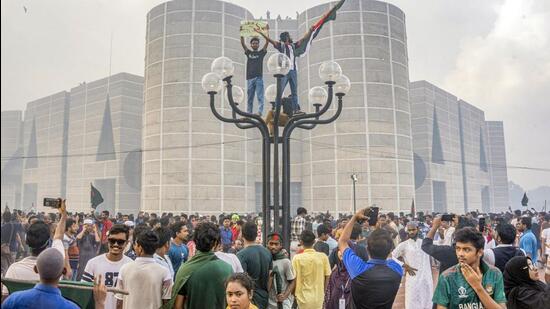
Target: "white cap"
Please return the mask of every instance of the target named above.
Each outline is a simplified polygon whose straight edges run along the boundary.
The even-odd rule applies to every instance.
[[[89,219],[84,219],[83,223],[86,224],[93,224],[93,220]]]
[[[134,222],[132,221],[125,221],[124,224],[125,225],[129,227],[134,227]]]

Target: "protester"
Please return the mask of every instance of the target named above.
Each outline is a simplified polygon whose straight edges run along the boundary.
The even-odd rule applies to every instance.
[[[208,222],[198,223],[193,233],[193,240],[196,245],[197,252],[189,261],[181,265],[176,275],[176,279],[173,287],[171,300],[162,308],[190,309],[209,308],[215,309],[220,308],[225,308],[225,281],[233,273],[230,265],[216,257],[213,251],[220,242],[220,230],[216,224]]]
[[[307,210],[300,206],[297,210],[297,215],[291,222],[291,241],[290,245],[291,255],[292,256],[300,249],[299,246],[300,236],[305,228],[306,222],[305,216],[307,215]]]
[[[317,240],[314,245],[313,247],[315,251],[323,253],[329,256],[331,252],[330,247],[326,241],[328,238],[330,234],[330,230],[326,225],[322,224],[317,227]]]
[[[447,269],[457,264],[458,262],[454,246],[434,245],[434,237],[441,223],[441,216],[437,216],[433,221],[432,227],[423,240],[421,249],[426,253],[435,259],[440,262],[439,271],[440,274],[444,272]],[[459,223],[455,229],[455,233],[459,230],[465,227],[475,227],[476,225],[470,220],[466,218],[460,218]]]
[[[270,274],[270,279],[271,281],[269,293],[269,309],[278,309],[278,303],[282,303],[282,309],[291,309],[294,302],[294,298],[292,293],[295,288],[296,280],[296,276],[292,266],[292,264],[282,247],[282,239],[279,233],[270,233],[267,238],[267,246],[272,255],[273,261],[273,268]]]
[[[258,228],[256,224],[252,222],[246,222],[242,228],[242,233],[244,241],[244,248],[236,254],[241,263],[243,270],[254,280],[255,286],[255,291],[253,297],[253,303],[261,309],[267,308],[268,304],[268,287],[267,285],[270,274],[273,267],[273,263],[271,253],[266,248],[261,245],[256,243],[257,233]]]
[[[455,242],[456,253],[459,263],[443,272],[439,277],[438,283],[433,296],[433,302],[437,304],[439,308],[506,308],[506,299],[504,293],[503,281],[501,272],[497,268],[488,265],[482,261],[483,251],[485,241],[482,234],[474,228],[470,227],[466,227],[456,231],[454,236]]]
[[[159,236],[153,231],[146,231],[136,236],[136,240],[135,251],[137,255],[136,259],[125,264],[121,267],[116,285],[117,288],[128,291],[128,295],[115,294],[117,301],[117,307],[121,307],[125,309],[135,308],[152,309],[157,309],[170,300],[173,279],[168,269],[158,264],[153,257],[158,246],[159,242]],[[110,237],[109,242],[113,243]],[[120,249],[122,252],[123,245]]]
[[[432,304],[431,300],[433,288],[433,283],[432,272],[429,255],[421,250],[422,240],[418,238],[419,234],[418,224],[415,222],[410,222],[407,224],[408,238],[406,241],[402,242],[393,250],[392,255],[394,259],[403,259],[406,273],[405,300],[405,309],[417,308],[422,309],[432,309]]]
[[[79,256],[77,274],[75,280],[79,282],[82,278],[83,273],[88,261],[96,256],[98,251],[98,247],[100,242],[100,237],[96,226],[91,219],[84,219],[82,229],[76,237],[77,243],[79,250]]]
[[[233,273],[240,273],[244,272],[241,263],[239,259],[235,254],[227,252],[227,253],[223,252],[223,246],[220,242],[220,244],[218,244],[214,253],[219,259],[227,263],[232,267]]]
[[[108,244],[107,235],[108,231],[112,228],[113,224],[109,219],[109,214],[110,214],[108,210],[105,210],[101,212],[101,219],[98,223],[99,226],[98,229],[101,233],[101,241],[100,252],[98,253],[104,253],[108,251]]]
[[[241,250],[243,249],[244,245],[243,246],[243,241],[240,239],[235,239],[232,246],[228,251],[228,253],[236,254]]]
[[[33,289],[16,292],[10,295],[2,304],[2,309],[29,308],[46,308],[66,309],[80,308],[74,303],[64,298],[61,294],[61,292],[57,286],[61,276],[67,272],[65,265],[65,259],[63,255],[58,249],[52,248],[48,248],[41,252],[36,259],[36,263],[33,269],[39,277],[40,283],[36,284]]]
[[[546,260],[545,275],[545,279],[546,283],[550,284],[550,227],[546,227],[543,231],[541,235],[541,242],[543,246],[542,253],[543,251]],[[550,215],[547,215],[545,219],[548,221],[550,219]]]
[[[107,287],[113,287],[117,286],[117,280],[122,266],[133,261],[131,259],[123,254],[123,250],[128,240],[129,234],[128,228],[124,225],[115,223],[108,233],[108,252],[91,259],[86,264],[81,280],[84,282],[94,282],[100,275],[104,280],[103,284]],[[105,309],[112,309],[116,308],[117,302],[115,296],[112,292],[108,292],[105,302]]]
[[[229,217],[224,217],[223,220],[223,224],[220,228],[221,237],[221,241],[223,248],[223,252],[228,252],[232,245],[232,241],[233,235],[230,225],[231,221]]]
[[[259,309],[251,301],[253,297],[253,289],[254,285],[253,281],[247,274],[243,273],[235,273],[228,278],[226,282],[225,289],[227,305],[227,308],[234,309]]]
[[[77,242],[76,236],[78,232],[79,227],[77,222],[73,219],[69,218],[66,222],[65,228],[65,232],[63,240],[63,243],[65,251],[65,255],[66,265],[68,270],[66,274],[67,279],[75,281],[77,277],[78,273],[79,252],[79,248]]]
[[[359,211],[349,220],[339,240],[339,249],[342,253],[342,259],[351,279],[351,289],[353,305],[355,309],[385,308],[389,309],[391,308],[397,294],[403,273],[402,267],[393,260],[388,258],[393,248],[393,241],[389,232],[383,229],[377,229],[370,233],[367,243],[367,249],[370,259],[366,262],[354,252],[349,246],[348,242],[354,226],[357,221],[363,221],[369,219],[364,214],[369,213],[370,209],[368,208]],[[369,295],[368,300],[366,302],[363,295]]]
[[[539,279],[538,271],[531,258],[523,256],[514,257],[506,264],[503,276],[504,278],[504,288],[507,301],[506,305],[508,309],[532,309],[547,308],[550,303],[550,285],[542,283]]]
[[[304,249],[303,253],[295,255],[292,260],[292,266],[296,275],[296,281],[295,296],[299,309],[318,308],[322,307],[324,296],[324,292],[327,285],[329,277],[331,273],[328,258],[325,254],[317,252],[313,249],[315,239],[315,235],[310,230],[304,230],[301,235],[300,240],[300,246]]]
[[[172,230],[167,227],[162,227],[162,226],[155,229],[154,231],[159,238],[159,243],[155,253],[153,257],[158,264],[164,267],[169,270],[171,278],[173,279],[175,275],[174,269],[170,258],[168,254],[170,247],[171,240]]]
[[[525,251],[526,255],[532,259],[536,263],[538,259],[538,243],[536,237],[531,230],[532,224],[531,218],[526,217],[522,217],[518,224],[518,229],[522,234],[519,243],[519,248]]]
[[[52,239],[50,236],[50,227],[43,221],[37,221],[29,226],[26,237],[26,242],[30,249],[31,256],[24,258],[20,261],[14,263],[6,270],[5,278],[37,281],[40,279],[38,274],[35,270],[35,266],[37,262],[37,257],[41,252],[50,247],[51,247],[59,251],[65,260],[65,252],[62,240],[63,239],[67,216],[65,200],[61,200],[59,209],[60,219],[57,225]],[[7,294],[8,293],[7,289],[3,287],[2,293]]]
[[[253,113],[253,106],[254,96],[256,93],[258,100],[258,113],[260,116],[263,114],[264,100],[263,65],[263,61],[264,57],[267,53],[268,40],[266,40],[262,49],[258,50],[260,41],[258,37],[252,37],[250,41],[251,51],[246,45],[244,41],[244,37],[241,36],[241,44],[245,52],[247,59],[246,69],[247,93],[248,97],[247,104],[247,113]]]
[[[19,233],[22,228],[20,223],[16,221],[16,216],[9,212],[9,209],[6,209],[2,215],[1,240],[1,272],[3,277],[10,265],[14,263],[16,259],[17,252],[19,247],[22,247],[22,241]]]
[[[496,241],[498,244],[495,248],[484,251],[483,261],[490,265],[496,267],[504,273],[504,268],[507,262],[512,258],[516,256],[525,256],[525,252],[518,248],[513,245],[516,235],[516,230],[513,225],[506,223],[501,223],[496,226]]]
[[[184,243],[188,241],[189,231],[184,221],[174,223],[171,227],[172,233],[172,239],[169,250],[168,255],[172,263],[173,269],[176,274],[182,263],[186,262],[188,258],[189,252],[188,248]]]

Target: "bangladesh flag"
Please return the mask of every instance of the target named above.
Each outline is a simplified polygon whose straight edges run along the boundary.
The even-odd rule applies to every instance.
[[[80,308],[89,309],[95,309],[95,304],[93,294],[93,284],[86,282],[79,282],[63,280],[59,282],[59,288],[63,297],[77,304]],[[33,281],[20,280],[14,279],[2,278],[2,284],[6,286],[10,294],[20,291],[31,289],[34,287],[37,282]]]
[[[324,24],[332,20],[336,20],[336,14],[343,4],[344,4],[345,0],[340,0],[326,13],[322,17],[322,18],[313,25],[312,30],[313,31],[309,32],[309,36],[304,37],[300,44],[295,48],[294,53],[295,56],[299,56],[308,52],[309,48],[311,45],[314,38],[318,35]]]
[[[91,192],[90,199],[91,197],[90,203],[91,201],[91,207],[94,209],[96,209],[98,205],[102,203],[104,200],[100,192],[90,183],[91,187]]]

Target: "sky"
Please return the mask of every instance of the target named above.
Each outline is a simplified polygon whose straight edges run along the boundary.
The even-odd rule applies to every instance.
[[[503,120],[504,124],[509,179],[528,189],[550,184],[550,140],[546,135],[550,130],[550,0],[387,0],[405,11],[408,42],[410,81],[427,80],[485,111],[486,120]],[[92,81],[107,76],[109,72],[110,41],[112,36],[112,73],[125,72],[144,75],[144,50],[146,13],[163,0],[1,0],[1,110],[24,110],[27,102],[76,86],[83,81]],[[323,0],[281,0],[273,1],[241,0],[227,0],[250,10],[256,17],[265,16],[268,9],[272,16],[294,16],[308,8],[329,1]]]

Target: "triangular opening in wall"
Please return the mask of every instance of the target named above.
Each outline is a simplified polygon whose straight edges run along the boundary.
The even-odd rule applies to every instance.
[[[32,126],[30,134],[29,144],[28,144],[25,163],[25,169],[33,168],[37,168],[38,166],[37,149],[37,141],[36,122],[36,118],[33,118]]]
[[[480,170],[487,172],[488,170],[488,165],[485,150],[483,136],[483,131],[480,127]]]
[[[107,97],[105,106],[103,119],[96,157],[96,161],[101,161],[114,160],[116,159],[114,143],[113,130],[110,107],[110,100],[108,95]]]
[[[433,123],[432,146],[432,162],[435,163],[440,164],[444,164],[444,160],[442,147],[441,140],[440,131],[438,123],[437,114],[435,109],[434,107],[433,118]]]

